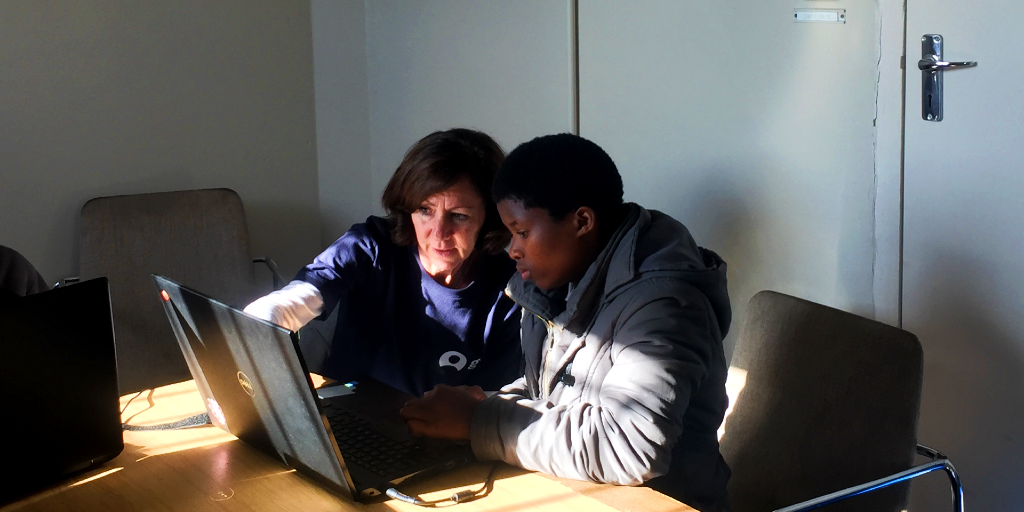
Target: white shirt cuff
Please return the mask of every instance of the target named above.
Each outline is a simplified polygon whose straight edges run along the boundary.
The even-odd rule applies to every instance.
[[[295,280],[291,282],[280,290],[275,291],[254,301],[244,308],[244,312],[258,318],[274,323],[295,332],[322,313],[324,302],[320,291],[310,283]]]

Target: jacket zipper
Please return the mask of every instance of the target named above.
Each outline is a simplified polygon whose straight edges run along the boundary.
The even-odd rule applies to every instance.
[[[504,291],[505,295],[527,312],[533,315],[545,323],[547,334],[547,345],[542,354],[541,371],[538,384],[541,398],[546,400],[549,396],[548,385],[550,371],[548,357],[555,342],[555,331],[560,330],[553,321],[546,319],[529,308],[515,300],[507,286]]]

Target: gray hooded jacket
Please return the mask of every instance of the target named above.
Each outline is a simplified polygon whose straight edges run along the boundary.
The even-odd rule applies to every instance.
[[[727,371],[722,342],[732,318],[726,287],[726,265],[715,253],[698,247],[684,226],[667,215],[631,204],[626,218],[570,294],[565,287],[548,293],[514,275],[505,292],[523,307],[522,338],[526,374],[480,404],[471,422],[471,445],[478,459],[500,461],[566,478],[627,485],[646,484],[702,511],[727,509],[725,490],[730,471],[721,457],[716,433],[728,404],[724,385]]]

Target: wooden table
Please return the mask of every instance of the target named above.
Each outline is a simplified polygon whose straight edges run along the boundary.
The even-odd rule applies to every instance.
[[[45,510],[94,511],[217,510],[374,511],[424,511],[422,507],[391,500],[369,504],[353,503],[318,486],[313,481],[243,443],[222,430],[210,425],[177,431],[124,431],[125,449],[118,457],[98,468],[35,495],[3,507],[0,512]],[[619,511],[642,512],[686,512],[694,510],[649,488],[623,487],[553,478],[508,466],[501,466],[492,493],[473,501],[456,505],[459,512],[493,511],[508,512],[522,510],[600,512]],[[122,421],[138,426],[170,422],[204,411],[196,386],[190,381],[145,392],[129,402],[132,396],[121,397]],[[406,492],[421,493],[422,499],[439,499],[468,488],[479,488],[491,466],[479,462],[407,487]]]

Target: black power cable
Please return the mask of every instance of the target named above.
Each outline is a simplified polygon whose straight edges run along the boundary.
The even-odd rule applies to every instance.
[[[435,507],[440,504],[450,502],[456,504],[471,501],[488,494],[493,487],[494,479],[499,463],[495,462],[492,466],[488,474],[484,483],[480,488],[475,490],[469,489],[457,492],[448,498],[428,501],[420,499],[418,496],[410,496],[399,491],[394,487],[387,489],[386,495],[392,498],[411,504],[427,507]]]

